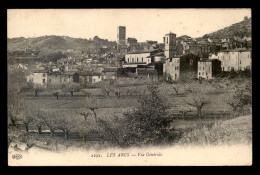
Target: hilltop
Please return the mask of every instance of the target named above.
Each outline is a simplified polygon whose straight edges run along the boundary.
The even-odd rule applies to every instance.
[[[58,36],[53,35],[49,36],[45,36],[32,38],[24,38],[24,37],[8,39],[7,42],[7,47],[9,52],[18,51],[23,51],[26,49],[37,50],[43,53],[48,53],[56,51],[60,51],[64,52],[72,50],[74,51],[87,52],[95,50],[100,48],[103,46],[107,46],[107,48],[111,48],[116,45],[116,43],[112,41],[101,39],[96,36],[93,40],[84,39],[80,38],[74,38],[66,36]]]
[[[251,37],[251,18],[247,18],[245,17],[246,18],[242,21],[231,25],[222,29],[218,30],[215,32],[204,35],[202,38],[206,39],[209,38],[213,39],[220,38],[232,38],[236,36],[237,37],[242,37],[240,38],[247,37]]]

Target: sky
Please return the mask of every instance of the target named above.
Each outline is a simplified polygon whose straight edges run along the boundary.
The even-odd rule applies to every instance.
[[[92,38],[96,35],[103,39],[107,39],[111,41],[116,41],[117,37],[117,26],[126,26],[126,38],[131,37],[136,38],[139,42],[143,42],[147,40],[154,40],[160,43],[163,42],[163,36],[171,31],[177,35],[177,36],[186,35],[196,38],[234,24],[243,20],[245,16],[251,17],[251,9],[9,9],[7,15],[7,38],[22,37],[35,37],[49,35],[67,36],[77,38]]]

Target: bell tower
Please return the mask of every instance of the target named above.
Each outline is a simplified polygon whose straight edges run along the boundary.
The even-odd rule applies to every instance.
[[[176,34],[175,34],[171,32],[167,34],[166,33],[164,38],[163,36],[165,47],[164,54],[165,52],[166,59],[169,58],[174,58],[172,57],[176,56]]]

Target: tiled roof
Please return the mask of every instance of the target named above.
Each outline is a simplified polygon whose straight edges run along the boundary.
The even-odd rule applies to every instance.
[[[34,71],[34,73],[48,73],[48,71],[46,70],[38,70]]]
[[[136,63],[125,63],[122,65],[128,65],[141,64],[145,64],[146,66],[146,62],[140,62]]]
[[[150,53],[158,49],[154,49],[152,50],[148,50],[150,51],[144,50],[138,50],[127,53],[128,54],[137,54],[146,53]]]
[[[115,72],[119,69],[116,67],[112,67],[114,68],[110,67],[112,68],[106,68],[101,72]]]

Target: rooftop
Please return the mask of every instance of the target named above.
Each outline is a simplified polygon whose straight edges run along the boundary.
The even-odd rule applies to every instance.
[[[171,32],[164,35],[175,35],[177,34],[173,33],[170,31]]]
[[[150,53],[157,50],[158,49],[154,49],[152,50],[138,50],[127,53],[128,54],[137,54],[146,53]]]
[[[206,60],[198,60],[198,62],[211,62],[216,60],[219,61],[221,60],[215,59],[208,59]]]
[[[108,68],[106,68],[101,72],[117,72],[118,68],[116,67],[112,67]]]
[[[46,70],[37,70],[32,73],[48,73],[48,71]]]
[[[141,64],[145,64],[146,65],[148,63],[144,62],[139,62],[137,63],[125,63],[122,65],[128,65]]]

